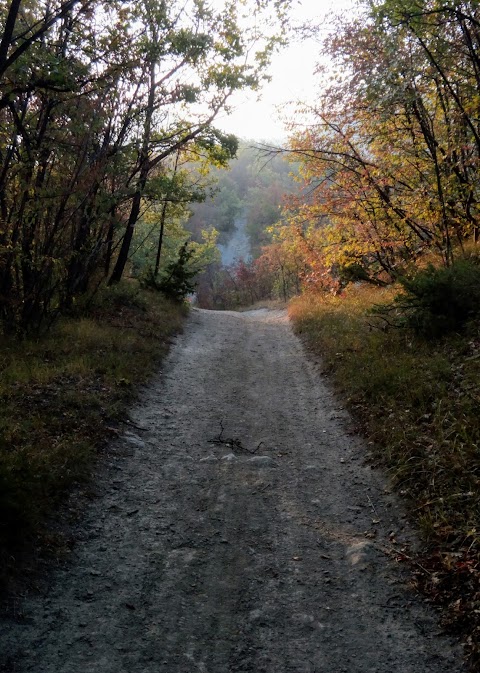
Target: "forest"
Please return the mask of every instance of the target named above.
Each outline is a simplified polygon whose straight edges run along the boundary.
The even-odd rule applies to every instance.
[[[0,48],[0,161],[1,277],[0,318],[4,330],[13,333],[34,333],[56,316],[69,311],[76,301],[106,279],[108,285],[119,283],[131,261],[138,222],[157,231],[157,251],[160,258],[164,222],[192,201],[203,198],[203,179],[210,165],[224,165],[236,152],[237,138],[221,133],[213,123],[236,90],[258,88],[265,77],[270,54],[284,38],[286,2],[225,3],[216,8],[196,0],[185,3],[148,1],[144,3],[103,2],[71,0],[60,3],[11,1],[0,6],[4,28]],[[196,162],[198,175],[192,176],[184,164]],[[154,282],[160,268],[158,261],[152,268]]]
[[[268,59],[287,34],[287,3],[255,3],[257,18],[265,17],[263,33],[247,19],[247,5],[229,3],[217,10],[192,0],[190,7],[151,1],[139,7],[122,3],[67,2],[57,5],[16,1],[2,7],[5,28],[1,43],[0,153],[1,273],[0,317],[4,333],[35,334],[105,283],[111,287],[127,275],[172,293],[172,278],[184,277],[183,295],[196,273],[207,267],[208,282],[200,277],[200,304],[224,306],[275,296],[289,297],[304,289],[339,291],[353,281],[383,286],[406,279],[414,268],[429,261],[448,269],[454,264],[475,297],[475,251],[479,236],[478,158],[480,149],[478,10],[474,2],[373,2],[349,20],[343,18],[322,45],[333,66],[316,69],[317,102],[297,111],[291,121],[288,147],[249,150],[246,142],[227,170],[238,149],[238,139],[217,130],[214,121],[235,90],[258,88],[267,76]],[[212,298],[216,286],[224,286],[215,243],[227,241],[242,213],[253,257],[237,261],[238,268],[228,271],[230,293]],[[457,311],[472,312],[473,304]]]
[[[270,146],[222,132],[217,122],[237,91],[261,91],[273,53],[291,39],[290,0],[202,1],[3,0],[0,4],[0,277],[1,376],[0,505],[5,519],[0,530],[0,583],[9,581],[19,545],[32,540],[61,493],[86,477],[98,446],[112,437],[137,384],[144,382],[182,323],[189,297],[206,309],[237,309],[286,302],[294,328],[330,375],[369,442],[372,464],[385,466],[422,537],[423,557],[392,546],[394,560],[410,564],[416,587],[443,609],[443,627],[464,634],[474,666],[480,662],[480,425],[478,416],[480,361],[480,7],[477,0],[364,0],[327,35],[322,25],[303,26],[301,33],[318,38],[320,62],[312,78],[315,102],[297,104],[284,146]],[[223,264],[220,252],[240,230],[249,252]]]

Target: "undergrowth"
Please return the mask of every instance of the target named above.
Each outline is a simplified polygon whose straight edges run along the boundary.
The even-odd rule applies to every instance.
[[[121,420],[137,384],[145,381],[167,351],[170,337],[181,329],[184,308],[155,293],[140,291],[136,285],[125,283],[117,287],[101,289],[88,311],[78,307],[77,316],[59,321],[51,331],[37,340],[16,341],[5,337],[1,338],[0,380],[0,583],[5,584],[15,574],[21,558],[31,555],[40,538],[45,520],[73,486],[87,477],[99,448],[110,433],[115,432],[115,422]]]
[[[321,357],[325,370],[331,373],[340,392],[347,400],[370,440],[375,461],[387,468],[398,490],[407,498],[411,513],[423,537],[425,553],[415,566],[417,586],[426,592],[432,601],[444,606],[444,626],[465,634],[474,666],[480,662],[480,443],[479,389],[480,371],[480,324],[472,320],[460,334],[454,332],[432,342],[416,335],[412,329],[390,327],[372,315],[372,307],[380,305],[390,306],[399,289],[381,289],[368,286],[352,286],[338,298],[305,295],[292,301],[289,309],[296,331],[303,336],[309,348]]]

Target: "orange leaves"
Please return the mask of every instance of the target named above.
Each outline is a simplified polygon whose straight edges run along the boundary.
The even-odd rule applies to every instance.
[[[288,208],[289,225],[294,232],[297,221],[302,221],[304,247],[311,253],[314,248],[335,277],[339,266],[351,262],[360,263],[374,278],[380,274],[395,276],[397,268],[414,261],[427,249],[438,250],[446,263],[452,259],[454,242],[461,244],[469,236],[479,237],[480,207],[479,171],[480,139],[473,118],[477,119],[480,102],[478,91],[478,35],[470,30],[479,20],[466,15],[460,20],[448,6],[437,10],[438,16],[427,14],[414,26],[402,11],[402,3],[393,0],[380,11],[372,9],[339,26],[334,35],[326,39],[325,48],[340,70],[340,76],[324,77],[322,97],[315,109],[309,108],[310,125],[290,138],[291,155],[301,163],[301,174],[309,188],[310,199],[306,204]],[[384,20],[393,7],[401,11],[394,22]]]

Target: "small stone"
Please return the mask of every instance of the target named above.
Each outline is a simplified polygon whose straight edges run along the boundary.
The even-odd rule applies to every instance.
[[[133,433],[128,432],[124,434],[124,441],[125,441],[129,444],[138,448],[144,448],[145,446],[145,442]]]
[[[249,458],[247,462],[260,466],[275,466],[275,462],[271,457],[267,456],[254,456],[251,458]]]
[[[219,459],[212,454],[209,455],[203,458],[201,458],[199,462],[211,462],[216,461]]]

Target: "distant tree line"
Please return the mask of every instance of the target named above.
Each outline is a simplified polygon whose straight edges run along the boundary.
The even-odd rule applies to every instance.
[[[227,170],[219,169],[211,173],[216,179],[216,185],[212,192],[203,202],[194,204],[191,209],[192,214],[186,226],[195,234],[212,226],[221,233],[221,241],[225,242],[234,229],[237,218],[242,217],[245,221],[253,258],[260,254],[262,246],[272,241],[268,228],[281,220],[286,194],[299,194],[300,188],[296,181],[297,165],[288,163],[282,156],[270,156],[252,141],[242,140],[236,158],[230,162]]]

